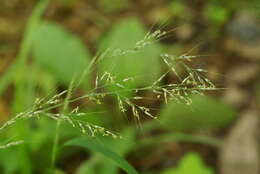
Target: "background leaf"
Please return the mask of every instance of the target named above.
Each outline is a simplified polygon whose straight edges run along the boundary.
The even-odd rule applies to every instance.
[[[33,48],[35,61],[43,68],[47,70],[53,74],[57,80],[64,84],[68,85],[73,78],[78,76],[83,73],[84,69],[88,67],[87,66],[90,61],[90,54],[81,41],[77,37],[72,34],[68,32],[58,25],[50,22],[42,22],[34,36],[34,43]]]
[[[194,153],[187,153],[180,162],[178,167],[177,168],[173,168],[165,170],[162,174],[214,174],[213,170],[212,169],[207,167],[204,165],[202,160],[198,154]]]
[[[160,115],[162,123],[167,128],[173,130],[191,130],[210,129],[214,129],[224,127],[233,121],[235,117],[235,111],[231,108],[225,104],[210,97],[202,96],[192,96],[192,105],[187,105],[184,103],[178,103],[175,101],[173,101],[163,108]]]

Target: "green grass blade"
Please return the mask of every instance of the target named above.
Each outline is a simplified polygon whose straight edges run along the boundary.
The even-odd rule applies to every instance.
[[[138,173],[127,161],[104,145],[99,143],[96,138],[78,138],[71,140],[66,143],[65,142],[65,146],[79,146],[90,150],[96,152],[101,153],[101,154],[115,162],[117,165],[127,173],[130,174],[138,174]]]

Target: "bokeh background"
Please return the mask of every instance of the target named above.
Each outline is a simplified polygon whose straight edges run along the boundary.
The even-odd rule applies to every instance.
[[[139,55],[140,61],[129,62],[129,68],[117,66],[119,74],[126,74],[139,67],[146,77],[139,80],[138,85],[142,85],[153,78],[153,73],[162,72],[164,67],[148,60],[159,55],[158,52],[167,52],[174,55],[186,54],[199,57],[190,63],[192,67],[208,69],[206,75],[220,90],[206,92],[204,96],[192,96],[193,103],[188,106],[182,103],[171,102],[167,105],[159,100],[143,101],[143,104],[155,108],[153,113],[160,118],[155,121],[144,116],[141,121],[141,126],[119,114],[114,99],[106,99],[102,104],[97,106],[86,99],[78,102],[89,114],[87,121],[103,126],[122,135],[124,140],[107,140],[105,144],[124,157],[142,174],[260,174],[260,160],[259,151],[260,145],[259,132],[260,110],[260,1],[254,0],[118,0],[50,0],[42,15],[39,8],[35,7],[44,1],[28,0],[0,0],[0,120],[1,124],[17,113],[22,112],[33,103],[36,97],[48,95],[50,91],[59,92],[67,88],[75,70],[80,68],[87,63],[98,53],[108,47],[127,47],[143,37],[148,31],[161,30],[170,31],[169,35],[155,44],[152,49]],[[26,143],[20,146],[0,150],[0,173],[7,174],[45,174],[50,163],[50,157],[56,121],[44,120],[23,122],[0,135],[0,143],[2,144],[11,140],[24,139]],[[107,159],[102,156],[80,148],[61,150],[57,163],[57,173],[76,174],[115,174],[123,172]],[[61,142],[81,134],[70,126],[63,125],[61,135]],[[77,95],[83,95],[95,81],[93,77],[97,70],[94,70],[88,78],[86,85],[77,90]],[[175,81],[175,77],[169,75],[164,81]],[[33,27],[38,23],[44,23],[40,28]],[[112,64],[113,61],[108,61],[104,64]],[[140,94],[148,96],[151,94]],[[127,118],[132,114],[128,113]]]

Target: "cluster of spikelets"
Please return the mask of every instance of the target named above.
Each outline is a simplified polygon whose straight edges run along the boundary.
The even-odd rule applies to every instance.
[[[188,66],[186,63],[197,56],[190,56],[185,54],[178,56],[176,56],[165,53],[160,55],[161,58],[167,67],[167,71],[163,74],[152,84],[148,86],[134,89],[136,95],[140,91],[148,91],[155,94],[155,100],[162,99],[164,100],[166,104],[171,100],[175,100],[180,102],[184,102],[188,104],[192,103],[190,96],[192,94],[198,94],[203,95],[204,92],[210,90],[216,90],[214,84],[203,74],[207,71],[203,69],[194,69]],[[104,128],[79,119],[81,116],[85,116],[88,113],[79,112],[80,108],[78,106],[69,113],[54,113],[53,110],[64,105],[64,96],[68,94],[68,89],[53,96],[41,98],[36,100],[30,109],[15,116],[1,126],[0,127],[0,132],[16,123],[18,121],[33,118],[47,117],[54,120],[61,121],[79,129],[83,134],[87,133],[91,136],[95,136],[97,134],[104,136],[110,136],[114,138],[120,138],[120,136]],[[135,79],[132,76],[119,81],[107,71],[99,76],[96,76],[95,84],[95,88],[88,93],[82,96],[68,99],[68,103],[72,103],[79,100],[84,99],[94,100],[99,105],[106,96],[116,96],[119,110],[124,113],[130,109],[135,119],[140,120],[140,115],[145,115],[155,120],[157,117],[151,114],[150,109],[144,106],[136,104],[135,100],[143,100],[146,98],[138,95],[130,97],[121,96],[116,92],[100,92],[100,88],[99,84],[112,85],[123,89],[122,90],[126,89],[124,84]],[[119,49],[115,50],[109,50],[108,52],[113,56],[122,56],[126,54],[133,54],[140,51],[144,48],[153,44],[154,43],[167,36],[168,32],[157,30],[154,32],[150,32],[141,40],[134,45],[132,49],[124,50]],[[174,73],[178,79],[178,83],[163,84],[162,81],[170,72]],[[175,68],[177,64],[183,67],[187,74],[184,78],[177,72]],[[0,149],[5,148],[23,143],[23,141],[19,141],[15,142],[10,142],[4,145],[0,146]],[[104,53],[101,56],[96,58],[97,62],[104,58]]]

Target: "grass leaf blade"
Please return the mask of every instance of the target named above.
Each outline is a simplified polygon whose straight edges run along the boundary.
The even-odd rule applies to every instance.
[[[129,174],[138,174],[138,173],[127,161],[117,154],[104,145],[99,143],[96,138],[76,138],[65,143],[65,146],[79,146],[90,150],[96,152],[101,153],[101,154],[115,162],[119,167]]]

